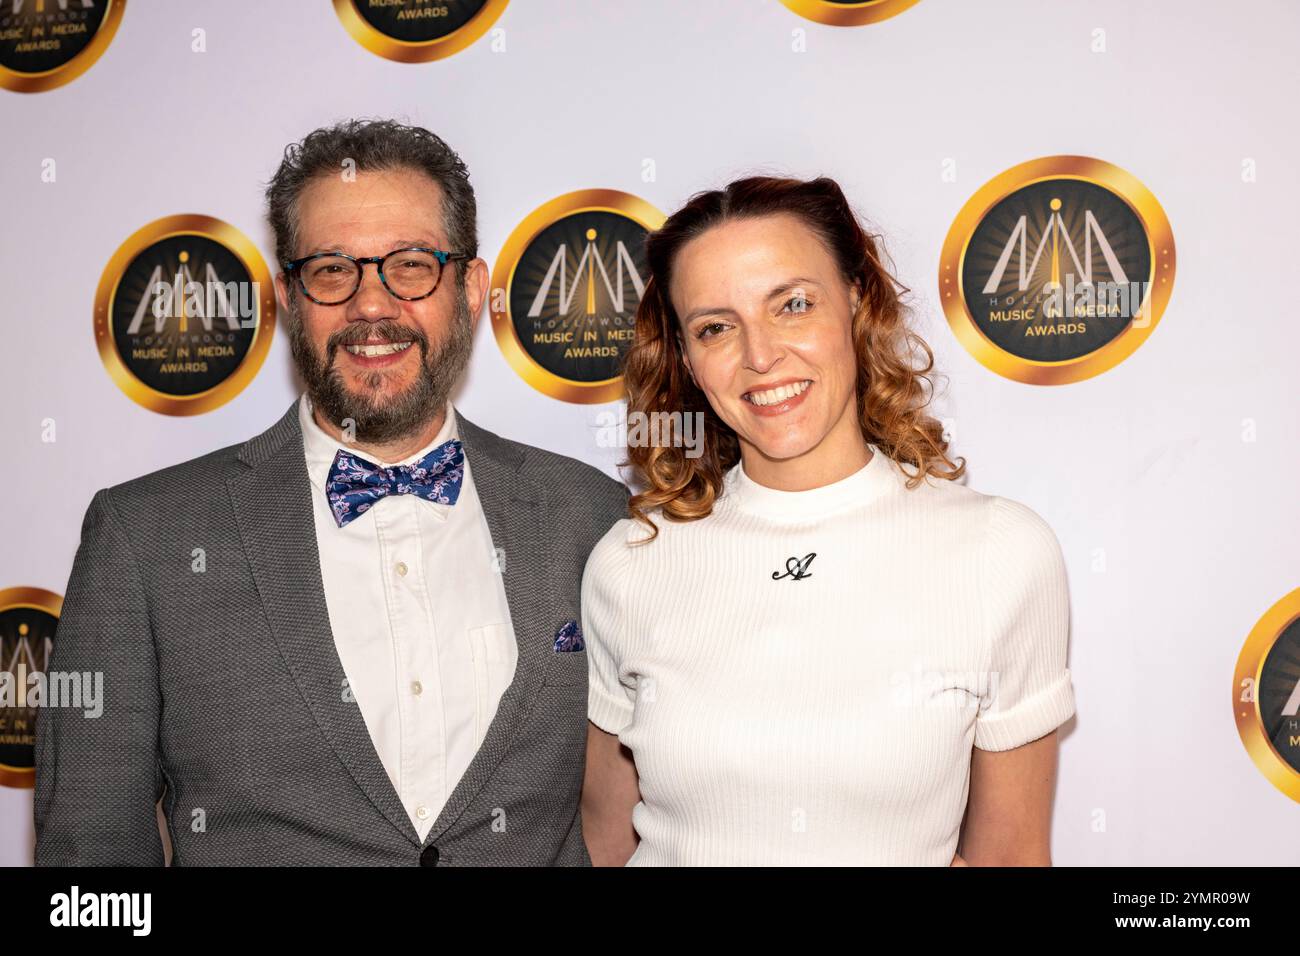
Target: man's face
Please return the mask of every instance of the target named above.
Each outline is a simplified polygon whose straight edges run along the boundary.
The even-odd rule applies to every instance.
[[[463,285],[457,282],[455,262],[444,266],[434,294],[412,302],[398,299],[386,290],[373,263],[364,266],[360,288],[350,300],[336,305],[320,305],[303,295],[296,278],[276,277],[280,305],[288,314],[293,358],[317,411],[342,430],[351,420],[358,442],[387,442],[417,435],[440,413],[468,361],[473,332],[487,285],[487,265],[477,258],[466,265]],[[355,257],[382,256],[399,248],[416,245],[452,252],[443,225],[441,187],[426,174],[409,169],[357,173],[351,182],[334,175],[317,177],[304,188],[298,200],[298,258],[318,252],[341,252]]]

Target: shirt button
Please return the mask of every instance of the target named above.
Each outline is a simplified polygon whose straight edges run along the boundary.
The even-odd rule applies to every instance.
[[[414,681],[411,685],[411,690],[414,695],[420,695],[422,692],[422,683],[418,681]]]
[[[395,570],[399,576],[404,576],[407,574],[408,568],[404,562],[398,562],[395,566]]]
[[[423,820],[427,818],[429,814],[429,812],[427,808],[423,806],[419,806],[416,810],[417,819]]]

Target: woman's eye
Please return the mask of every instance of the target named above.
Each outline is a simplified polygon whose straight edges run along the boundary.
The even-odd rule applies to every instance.
[[[696,334],[697,338],[701,339],[711,337],[721,330],[725,328],[724,324],[715,322],[706,324],[698,328]]]
[[[795,314],[806,312],[811,308],[812,304],[805,296],[797,295],[787,301],[782,311],[788,311]]]

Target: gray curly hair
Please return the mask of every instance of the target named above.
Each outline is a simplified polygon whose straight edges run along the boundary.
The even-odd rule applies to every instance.
[[[476,201],[466,165],[448,144],[429,130],[385,119],[365,120],[352,119],[315,130],[300,141],[286,147],[282,161],[267,186],[268,218],[274,234],[277,258],[280,265],[293,259],[298,237],[298,201],[304,187],[317,176],[339,174],[349,159],[358,171],[380,171],[407,168],[428,174],[441,188],[443,196],[443,223],[451,250],[477,257]],[[461,269],[456,269],[457,284],[463,280]]]

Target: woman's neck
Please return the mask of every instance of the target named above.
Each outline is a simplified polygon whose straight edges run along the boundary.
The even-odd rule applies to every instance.
[[[756,483],[782,491],[803,491],[828,485],[856,473],[870,461],[873,454],[862,434],[855,415],[845,415],[816,446],[795,457],[780,459],[768,457],[755,445],[741,439],[741,458],[745,474]]]

